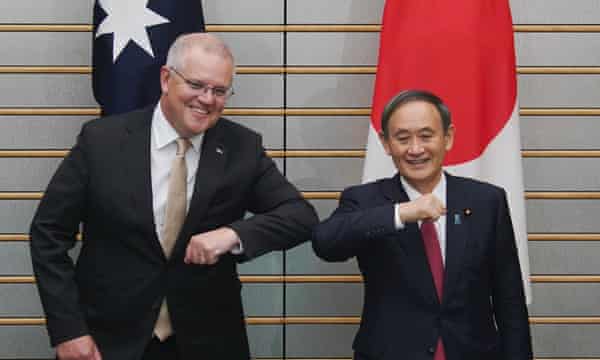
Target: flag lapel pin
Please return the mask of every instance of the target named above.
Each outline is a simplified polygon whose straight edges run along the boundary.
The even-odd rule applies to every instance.
[[[460,225],[461,223],[461,218],[460,214],[454,214],[454,224],[456,225]]]

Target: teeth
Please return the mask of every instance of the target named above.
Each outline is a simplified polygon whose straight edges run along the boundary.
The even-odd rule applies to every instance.
[[[195,108],[191,107],[192,111],[197,112],[195,113],[206,114],[208,113],[206,110],[198,108]]]

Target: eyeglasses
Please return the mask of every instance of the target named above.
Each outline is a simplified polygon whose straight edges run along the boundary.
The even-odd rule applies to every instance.
[[[222,100],[226,100],[234,94],[234,91],[232,87],[215,87],[211,85],[207,84],[203,82],[191,80],[187,78],[178,71],[173,67],[169,67],[169,69],[180,77],[192,91],[201,93],[203,95],[210,91],[215,98]]]

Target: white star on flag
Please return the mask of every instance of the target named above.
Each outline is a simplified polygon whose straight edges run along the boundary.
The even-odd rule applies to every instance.
[[[129,42],[133,41],[144,50],[152,57],[154,56],[146,28],[152,26],[171,22],[170,20],[163,17],[146,7],[149,0],[99,0],[99,4],[107,14],[106,18],[99,25],[95,37],[112,33],[114,34],[113,47],[113,63],[115,63],[118,57]]]

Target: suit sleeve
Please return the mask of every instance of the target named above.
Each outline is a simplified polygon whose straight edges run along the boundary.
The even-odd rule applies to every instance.
[[[258,157],[255,175],[248,199],[249,211],[255,215],[247,219],[237,221],[229,225],[238,235],[243,245],[243,253],[239,259],[245,261],[274,250],[283,250],[291,248],[310,239],[311,231],[318,221],[315,210],[302,196],[298,191],[279,171],[272,159],[268,157],[259,142],[258,147]]]
[[[88,330],[79,305],[78,289],[75,279],[74,265],[67,251],[74,247],[79,225],[83,218],[87,172],[84,158],[83,129],[75,145],[59,167],[50,182],[36,212],[31,224],[30,233],[31,238],[30,245],[31,257],[37,285],[47,320],[47,326],[51,343],[54,346],[62,342],[87,334]]]
[[[505,193],[502,190],[497,216],[493,284],[493,305],[502,347],[503,359],[523,359],[532,359],[532,354],[530,332],[528,320],[528,312],[526,306],[520,267],[513,229]]]
[[[373,241],[380,237],[396,232],[394,221],[394,207],[392,203],[373,207],[363,207],[358,199],[356,188],[351,188],[342,193],[338,207],[330,217],[317,226],[314,232],[312,242],[315,253],[321,258],[327,261],[344,261],[359,254]]]

